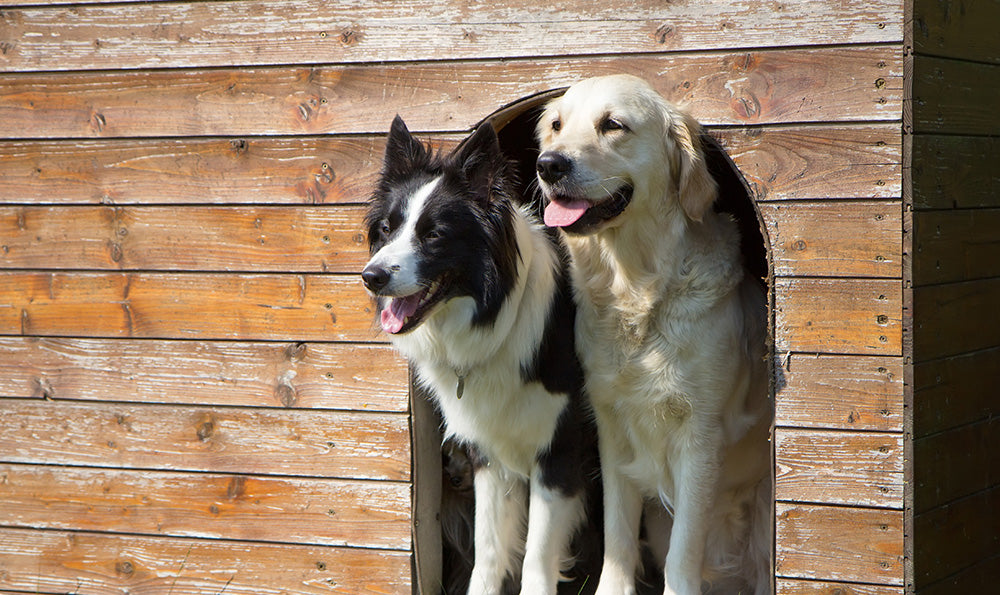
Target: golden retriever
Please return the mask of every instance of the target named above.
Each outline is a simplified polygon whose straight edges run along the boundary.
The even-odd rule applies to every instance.
[[[537,160],[538,181],[546,204],[544,220],[550,226],[563,228],[571,255],[574,289],[578,303],[577,342],[598,424],[605,497],[605,550],[598,595],[634,595],[643,499],[650,519],[659,519],[661,543],[650,544],[664,562],[665,593],[687,595],[704,593],[766,593],[770,590],[771,484],[769,435],[771,418],[766,358],[766,302],[761,281],[743,273],[738,229],[731,216],[712,210],[718,190],[705,164],[700,125],[635,76],[617,75],[583,80],[547,105],[536,127],[541,150]]]

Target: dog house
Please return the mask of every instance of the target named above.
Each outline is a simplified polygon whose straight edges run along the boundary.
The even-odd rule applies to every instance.
[[[636,1],[530,3],[273,1],[3,0],[0,17],[0,593],[154,594],[434,593],[440,569],[438,444],[426,402],[412,396],[406,366],[373,327],[371,306],[356,275],[367,256],[360,218],[381,160],[384,133],[396,112],[415,130],[448,146],[489,116],[512,149],[530,143],[530,97],[593,75],[624,71],[649,79],[667,98],[687,105],[722,150],[712,153],[747,236],[747,256],[770,285],[774,366],[774,584],[776,593],[989,593],[1000,577],[1000,431],[995,393],[1000,377],[1000,119],[995,108],[1000,92],[1000,6],[995,2],[812,0],[806,2]]]

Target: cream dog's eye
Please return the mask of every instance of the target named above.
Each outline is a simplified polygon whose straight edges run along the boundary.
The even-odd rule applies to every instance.
[[[609,117],[604,117],[599,124],[599,129],[601,133],[608,133],[614,131],[627,131],[628,127],[619,120]]]
[[[551,125],[551,129],[556,132],[559,132],[561,129],[561,120],[557,119],[553,120],[553,121]]]

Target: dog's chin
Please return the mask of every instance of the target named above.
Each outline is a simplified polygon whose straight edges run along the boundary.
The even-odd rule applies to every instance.
[[[625,184],[609,196],[599,202],[585,201],[591,203],[579,218],[569,224],[558,226],[570,235],[588,235],[597,233],[625,211],[631,202],[633,195],[633,186]],[[546,207],[553,202],[564,204],[579,204],[582,200],[556,194],[552,196],[546,196]]]

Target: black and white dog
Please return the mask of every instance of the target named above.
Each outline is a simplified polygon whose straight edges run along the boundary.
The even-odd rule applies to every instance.
[[[475,509],[475,557],[468,593],[500,593],[506,579],[520,580],[520,593],[535,595],[554,593],[569,556],[571,540],[588,520],[586,491],[600,483],[595,430],[583,392],[582,372],[574,347],[575,309],[566,272],[567,258],[554,235],[546,231],[520,202],[510,165],[501,152],[494,128],[484,123],[450,155],[435,155],[412,136],[398,115],[390,129],[381,178],[372,198],[366,220],[371,257],[362,274],[365,286],[376,297],[379,323],[397,349],[413,363],[419,382],[428,388],[443,416],[446,436],[461,441],[473,452]]]

